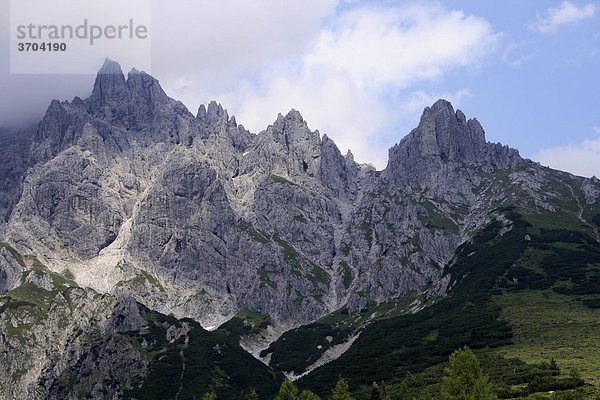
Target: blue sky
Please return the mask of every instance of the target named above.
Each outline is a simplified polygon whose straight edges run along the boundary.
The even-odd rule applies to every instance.
[[[184,0],[151,2],[152,73],[171,96],[183,101],[194,114],[199,104],[217,99],[253,133],[261,130],[291,108],[299,109],[311,127],[333,138],[344,153],[349,147],[358,161],[386,167],[387,149],[416,127],[423,108],[443,97],[483,124],[488,140],[516,147],[525,156],[552,167],[587,176],[600,176],[600,114],[598,104],[600,89],[600,4],[596,1],[513,0],[491,1],[363,1],[321,0],[317,1],[235,0],[220,1]],[[0,83],[4,87],[0,124],[39,117],[51,97],[69,99],[76,95],[85,97],[90,93],[94,75],[60,76],[47,75],[29,76],[9,75],[7,67],[9,20],[3,12],[0,50],[4,53]],[[126,71],[137,63],[117,58]],[[110,54],[96,54],[98,66]],[[2,0],[2,12],[8,9],[9,0]],[[136,12],[122,7],[115,13]]]

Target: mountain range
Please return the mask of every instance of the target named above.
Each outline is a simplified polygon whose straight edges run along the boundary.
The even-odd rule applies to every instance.
[[[61,102],[53,100],[35,131],[0,131],[0,356],[1,396],[7,398],[148,398],[158,390],[169,390],[161,398],[185,398],[214,389],[221,398],[239,398],[252,386],[264,397],[272,395],[285,375],[317,387],[329,370],[346,371],[354,388],[385,377],[383,370],[362,376],[347,366],[356,363],[357,352],[379,342],[376,336],[408,317],[417,328],[425,311],[436,316],[422,321],[442,320],[435,310],[451,300],[488,304],[494,296],[512,290],[531,289],[530,280],[547,282],[535,289],[554,289],[566,279],[567,290],[577,286],[580,275],[554,277],[545,266],[550,251],[540,243],[570,243],[570,250],[584,249],[584,283],[593,288],[600,275],[597,256],[600,243],[600,180],[553,170],[521,157],[516,149],[486,141],[482,125],[442,99],[425,109],[417,127],[390,149],[385,170],[355,162],[351,151],[344,155],[327,135],[311,130],[299,112],[293,109],[257,134],[248,131],[216,101],[199,108],[194,116],[182,103],[168,97],[154,77],[134,69],[125,76],[118,63],[107,59],[98,73],[90,97]],[[471,315],[490,315],[490,320],[502,321],[501,312],[492,307],[473,311]],[[593,304],[599,291],[581,291],[578,302]],[[507,265],[490,257],[496,252],[506,258],[514,250],[514,256]],[[407,361],[388,361],[392,371]],[[381,344],[382,355],[398,344]],[[451,350],[437,344],[441,358]],[[496,337],[501,345],[511,335]],[[483,340],[480,347],[489,347],[494,342]]]

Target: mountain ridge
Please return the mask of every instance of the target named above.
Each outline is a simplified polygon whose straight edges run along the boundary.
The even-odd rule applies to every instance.
[[[74,99],[72,103],[52,101],[31,146],[29,163],[33,165],[48,161],[60,154],[64,166],[80,165],[79,170],[91,173],[76,188],[90,191],[84,207],[94,220],[83,230],[93,232],[100,241],[90,247],[88,236],[70,238],[70,232],[59,233],[58,241],[68,246],[83,260],[97,257],[99,252],[114,242],[123,224],[134,216],[135,202],[143,207],[140,199],[153,193],[148,191],[156,181],[158,170],[152,171],[151,165],[169,164],[179,157],[187,161],[172,173],[188,168],[192,180],[189,184],[202,186],[214,179],[219,196],[227,199],[215,215],[232,215],[228,227],[247,218],[269,237],[280,235],[267,220],[282,219],[271,210],[263,210],[271,201],[264,197],[264,191],[274,186],[284,197],[292,195],[304,205],[309,199],[298,192],[303,184],[310,190],[323,193],[320,218],[332,219],[344,229],[352,225],[367,193],[382,185],[389,187],[390,193],[397,190],[393,185],[408,184],[415,190],[431,190],[434,197],[442,197],[462,186],[466,188],[455,198],[464,204],[477,201],[469,189],[470,171],[453,171],[463,165],[482,167],[486,172],[536,166],[533,162],[521,159],[516,150],[486,141],[483,129],[476,119],[467,120],[461,110],[455,111],[449,102],[440,100],[425,109],[418,127],[391,148],[387,167],[380,172],[355,163],[351,157],[344,157],[332,140],[316,131],[311,131],[298,111],[292,110],[256,135],[248,132],[215,101],[200,107],[195,118],[181,103],[167,97],[157,80],[142,72],[131,70],[126,81],[118,63],[107,59],[98,73],[92,94],[87,100]],[[343,236],[356,236],[356,232],[344,232],[339,228],[338,237],[319,252],[317,264],[328,263],[327,276],[334,272],[332,262],[344,241]],[[68,225],[77,224],[83,216],[69,217],[78,206],[73,200],[78,195],[61,193],[71,199],[63,199]],[[303,245],[295,246],[279,240],[279,247],[303,258],[303,251],[314,251]],[[230,230],[220,224],[210,252],[225,254],[217,245]],[[171,182],[161,181],[168,193],[187,198],[193,207],[195,192],[167,189]],[[432,249],[428,252],[441,266],[451,254],[450,250]],[[200,179],[201,170],[194,165],[201,160],[217,175]],[[362,225],[368,248],[373,240],[367,221]],[[108,176],[98,168],[111,162],[118,166],[109,168]],[[291,191],[279,182],[287,181],[297,185]],[[334,226],[321,226],[330,238]],[[460,235],[450,240],[453,247],[463,240]],[[310,237],[311,233],[301,229],[295,236]],[[412,219],[428,212],[415,209]],[[168,241],[166,236],[159,247],[164,251]],[[371,264],[363,256],[356,264]],[[218,292],[226,290],[227,284],[218,284]],[[178,145],[177,156],[167,157]],[[317,259],[310,256],[304,260],[309,264]],[[109,185],[89,184],[110,180]],[[142,162],[131,162],[132,157],[142,158]],[[100,209],[108,207],[110,218]],[[156,238],[147,238],[153,246]],[[451,186],[440,181],[452,180]],[[43,215],[46,221],[53,215]]]

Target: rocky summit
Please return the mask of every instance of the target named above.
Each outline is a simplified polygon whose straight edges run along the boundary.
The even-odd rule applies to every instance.
[[[503,219],[496,210],[516,204],[522,212],[543,218],[557,212],[599,241],[599,232],[591,217],[600,199],[600,180],[586,179],[550,169],[520,157],[517,150],[487,141],[481,124],[442,99],[425,109],[418,126],[389,151],[389,162],[383,171],[355,162],[351,153],[343,155],[328,136],[311,130],[299,112],[293,109],[257,134],[248,131],[215,102],[200,106],[195,116],[180,102],[168,97],[155,78],[134,69],[125,77],[116,61],[105,60],[88,98],[52,102],[35,132],[2,132],[0,140],[0,291],[5,295],[0,306],[1,381],[0,393],[7,398],[64,398],[69,375],[84,374],[90,382],[117,364],[122,378],[92,385],[97,396],[119,393],[135,378],[147,374],[148,362],[127,339],[126,332],[146,332],[154,326],[171,330],[171,342],[189,334],[180,319],[213,330],[243,311],[268,316],[271,324],[260,340],[248,340],[244,346],[255,355],[284,332],[344,308],[351,314],[417,292],[413,312],[452,290],[451,275],[444,272],[461,244],[471,241],[473,234],[491,222]],[[152,313],[172,316],[159,323]],[[100,342],[105,350],[96,354]]]

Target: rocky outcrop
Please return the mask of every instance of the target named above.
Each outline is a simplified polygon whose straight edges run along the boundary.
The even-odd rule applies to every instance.
[[[1,333],[0,348],[2,359],[0,375],[4,383],[0,389],[2,396],[6,398],[50,399],[76,398],[82,388],[95,399],[120,393],[137,377],[142,377],[148,364],[123,333],[143,329],[147,324],[134,300],[130,297],[119,298],[100,295],[90,290],[81,289],[73,282],[61,275],[53,273],[38,265],[23,274],[23,284],[0,299],[0,329]]]
[[[5,244],[0,244],[0,294],[6,293],[19,285],[24,268],[24,264],[17,261],[10,252],[14,250]]]
[[[581,190],[582,190],[585,197],[585,200],[588,205],[595,204],[600,198],[600,180],[594,176],[584,180],[581,186]]]
[[[458,109],[455,113],[451,104],[444,100],[439,100],[430,107],[425,108],[418,127],[389,150],[389,156],[388,165],[385,171],[387,178],[394,182],[408,182],[415,183],[420,182],[434,171],[438,171],[450,163],[459,167],[465,165],[471,167],[483,166],[487,168],[514,168],[523,162],[516,150],[501,145],[486,142],[485,133],[479,122],[475,119],[466,120],[464,113]]]
[[[21,197],[22,189],[22,185],[28,166],[28,156],[29,148],[33,139],[33,130],[18,130],[0,129],[0,162],[0,240],[1,240],[9,218],[15,205]]]

